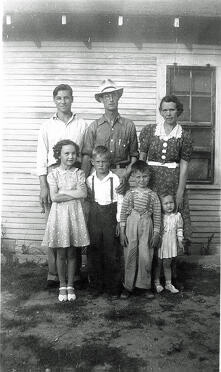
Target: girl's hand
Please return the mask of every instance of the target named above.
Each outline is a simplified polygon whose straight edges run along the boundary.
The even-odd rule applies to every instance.
[[[155,248],[154,249],[158,247],[160,240],[160,234],[158,233],[154,233],[154,234],[151,241],[151,248]]]
[[[178,250],[177,254],[180,255],[182,255],[184,252],[184,248],[183,241],[182,240],[178,240]]]
[[[182,208],[183,204],[183,192],[181,192],[178,190],[176,194],[176,212],[180,210]]]

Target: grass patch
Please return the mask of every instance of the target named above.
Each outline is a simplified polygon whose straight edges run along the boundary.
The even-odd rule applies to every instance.
[[[9,291],[10,293],[15,295],[13,299],[9,303],[16,305],[21,301],[27,300],[33,293],[40,291],[45,287],[46,283],[47,271],[47,267],[43,267],[35,264],[36,263],[27,263],[23,264],[13,263],[11,266],[3,265],[1,272],[1,283],[2,291]]]
[[[24,371],[33,368],[34,372],[41,368],[49,368],[58,371],[68,368],[79,371],[91,371],[96,366],[108,366],[108,371],[129,371],[138,372],[143,365],[144,367],[144,362],[142,359],[129,357],[118,348],[110,347],[107,345],[95,343],[86,343],[82,347],[73,346],[69,349],[56,349],[40,339],[33,336],[22,337],[10,339],[6,336],[2,341],[3,345],[2,350],[2,363],[4,370],[13,370],[15,367],[19,370]],[[15,352],[9,357],[7,353],[7,344],[10,342]],[[24,354],[24,347],[26,351]]]

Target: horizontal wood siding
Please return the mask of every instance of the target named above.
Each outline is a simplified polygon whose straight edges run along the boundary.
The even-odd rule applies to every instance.
[[[94,98],[94,94],[101,81],[106,77],[110,77],[125,88],[123,97],[120,102],[120,113],[135,121],[138,132],[146,124],[155,122],[156,92],[156,57],[138,51],[134,44],[130,46],[115,43],[110,46],[98,43],[90,50],[82,43],[61,42],[45,43],[39,48],[30,42],[9,42],[4,44],[4,72],[6,97],[3,127],[3,162],[4,166],[3,183],[2,223],[4,227],[5,237],[20,241],[32,240],[41,241],[45,224],[45,217],[40,213],[39,200],[39,183],[35,171],[37,137],[40,126],[55,111],[51,93],[57,84],[66,83],[71,85],[74,91],[74,99],[73,110],[79,113],[89,122],[103,114],[102,106]]]
[[[40,214],[39,197],[39,185],[38,178],[35,174],[37,137],[39,129],[44,120],[50,117],[54,110],[52,92],[55,86],[61,83],[67,83],[72,86],[74,93],[73,111],[80,113],[89,123],[103,113],[102,106],[94,100],[94,93],[102,79],[110,77],[125,88],[119,106],[120,113],[135,121],[138,134],[144,125],[156,123],[157,85],[157,59],[160,54],[160,57],[174,54],[174,45],[145,44],[141,50],[132,44],[108,43],[92,43],[92,49],[88,49],[83,43],[75,42],[42,42],[41,47],[37,47],[33,42],[6,42],[3,46],[4,70],[4,97],[3,146],[2,229],[4,237],[8,239],[15,239],[18,244],[33,241],[36,246],[40,245],[45,225],[45,216]],[[199,191],[189,190],[190,197],[191,215],[193,226],[193,242],[204,242],[212,232],[216,232],[212,243],[219,243],[219,214],[218,205],[219,195],[218,191],[203,190]],[[203,46],[194,48],[195,55],[201,56],[210,54],[209,48]],[[180,56],[190,53],[186,47],[180,45],[179,50]],[[220,54],[220,48],[213,48],[213,56]]]

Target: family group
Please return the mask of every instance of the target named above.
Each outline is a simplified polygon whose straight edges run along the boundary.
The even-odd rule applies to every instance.
[[[185,189],[188,167],[192,150],[191,134],[176,121],[183,111],[183,105],[175,95],[166,96],[160,101],[159,111],[164,120],[160,123],[147,125],[141,131],[139,138],[139,150],[136,129],[133,121],[121,116],[118,111],[119,100],[123,93],[123,88],[118,86],[110,79],[105,79],[95,94],[95,99],[104,106],[104,114],[89,125],[76,114],[72,114],[73,93],[72,88],[66,84],[58,85],[53,92],[53,99],[57,110],[55,114],[42,125],[39,133],[37,155],[37,169],[40,181],[40,198],[42,209],[48,219],[42,245],[48,248],[48,287],[59,285],[59,301],[75,301],[76,291],[81,288],[81,248],[87,246],[87,265],[89,289],[95,297],[105,293],[112,299],[126,299],[136,290],[140,290],[148,298],[154,298],[154,292],[160,293],[165,289],[173,293],[179,292],[175,285],[176,277],[175,257],[189,248],[191,232],[190,218],[187,194]],[[165,276],[162,281],[162,270]]]

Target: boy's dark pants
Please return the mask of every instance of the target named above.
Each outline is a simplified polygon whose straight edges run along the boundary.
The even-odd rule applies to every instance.
[[[120,263],[121,253],[121,247],[119,241],[116,237],[116,225],[117,227],[116,214],[117,208],[116,203],[104,206],[92,201],[90,206],[89,219],[88,225],[91,244],[88,250],[87,256],[88,262],[88,270],[90,286],[93,289],[102,291],[103,289],[109,294],[115,295],[120,293],[121,288],[121,267]]]

